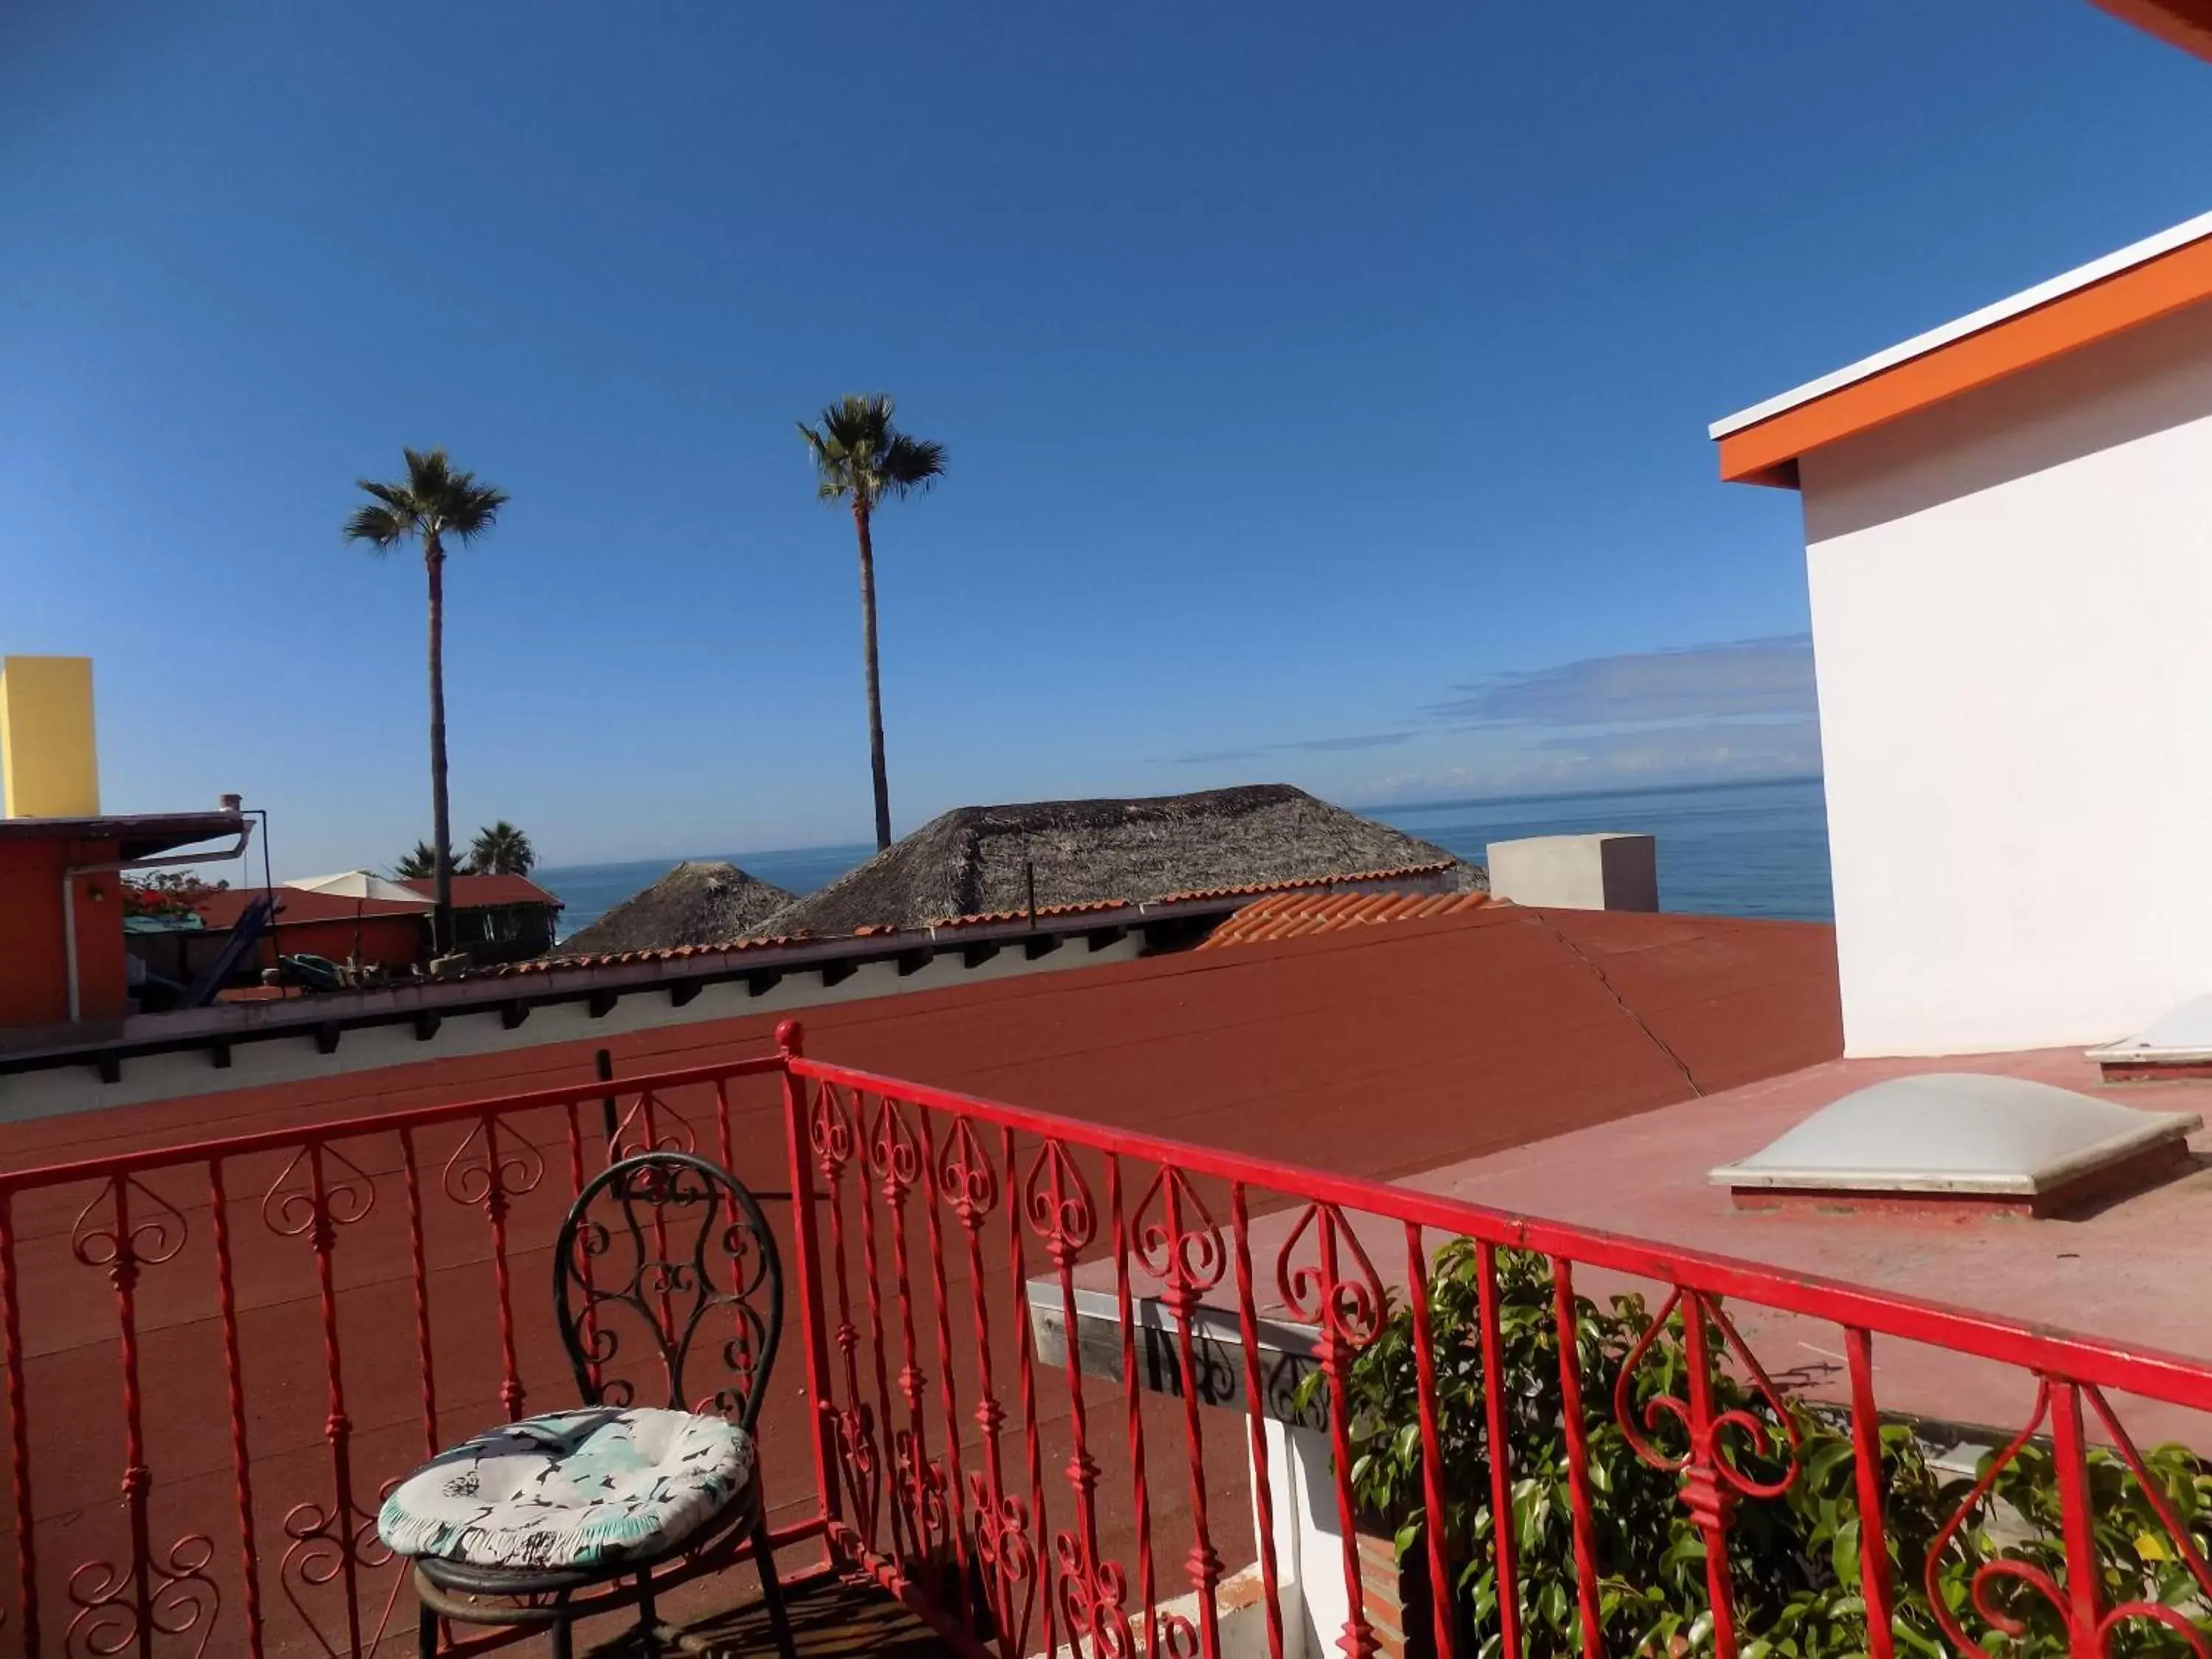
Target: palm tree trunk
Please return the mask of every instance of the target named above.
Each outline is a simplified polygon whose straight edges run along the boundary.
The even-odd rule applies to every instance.
[[[884,738],[881,704],[877,611],[869,508],[865,501],[856,498],[852,507],[858,536],[865,665],[877,844],[879,851],[890,847],[891,837]]]
[[[445,702],[442,665],[443,604],[442,570],[445,555],[434,534],[426,542],[425,556],[428,582],[428,662],[430,702],[430,747],[434,817],[433,846],[434,853],[433,929],[434,951],[441,955],[451,949],[453,938],[451,878],[452,875]]]

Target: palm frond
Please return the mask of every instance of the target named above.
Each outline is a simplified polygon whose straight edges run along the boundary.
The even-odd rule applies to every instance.
[[[495,487],[475,485],[472,474],[460,473],[443,515],[447,532],[465,543],[494,526],[501,507],[507,502],[507,495]]]
[[[945,471],[946,455],[943,445],[901,434],[892,423],[895,403],[888,394],[849,395],[822,410],[817,428],[797,422],[817,469],[817,495],[826,501],[850,497],[869,507],[886,494],[899,498],[927,487]]]
[[[416,501],[404,487],[381,483],[367,478],[356,479],[356,486],[397,512],[411,514],[418,509]]]
[[[427,502],[437,500],[449,491],[451,484],[451,468],[446,452],[440,447],[423,452],[403,447],[403,453],[409,472],[409,489],[417,500]]]
[[[903,496],[917,489],[926,489],[945,471],[946,455],[943,446],[937,441],[914,439],[902,433],[894,433],[883,457],[880,471],[884,487],[896,495]]]
[[[849,395],[824,409],[822,415],[823,428],[848,454],[856,458],[872,458],[880,453],[889,441],[893,400],[884,394]]]
[[[391,506],[362,504],[348,517],[342,532],[346,540],[369,543],[377,552],[382,553],[409,536],[413,527],[413,517]]]
[[[392,866],[392,872],[396,880],[432,879],[435,875],[436,858],[435,851],[427,841],[418,840],[417,844]]]
[[[800,422],[794,423],[806,446],[817,470],[817,497],[825,501],[836,500],[849,493],[854,485],[848,466],[848,457],[842,443]]]
[[[448,536],[465,543],[493,526],[508,496],[492,486],[478,483],[473,473],[453,468],[443,449],[403,449],[408,475],[404,481],[386,483],[364,478],[356,482],[378,505],[358,507],[347,521],[344,533],[349,539],[368,541],[382,551],[410,537],[424,541]]]
[[[536,853],[526,834],[507,821],[501,820],[480,830],[471,844],[466,866],[471,873],[527,875],[536,862]]]

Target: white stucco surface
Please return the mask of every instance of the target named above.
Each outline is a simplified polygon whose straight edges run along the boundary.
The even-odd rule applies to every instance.
[[[1655,838],[1648,834],[1602,833],[1554,836],[1490,842],[1485,851],[1492,895],[1523,904],[1563,908],[1651,911],[1659,909]]]
[[[1847,1052],[1855,1054],[1967,1053],[2112,1040],[2212,987],[2212,306],[2208,304],[1803,457],[1801,466]]]

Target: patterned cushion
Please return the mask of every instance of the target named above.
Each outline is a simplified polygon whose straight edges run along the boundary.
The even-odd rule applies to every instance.
[[[380,1537],[395,1553],[493,1567],[552,1568],[592,1565],[672,1547],[719,1514],[752,1480],[755,1459],[750,1437],[720,1418],[665,1409],[597,1407],[545,1414],[500,1426],[441,1455],[393,1490],[377,1518]]]

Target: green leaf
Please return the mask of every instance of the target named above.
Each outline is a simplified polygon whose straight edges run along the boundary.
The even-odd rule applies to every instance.
[[[1837,1439],[1822,1445],[1804,1461],[1801,1478],[1815,1490],[1825,1489],[1837,1469],[1853,1462],[1855,1449],[1848,1440]]]
[[[1832,1565],[1838,1581],[1847,1585],[1857,1583],[1860,1569],[1860,1544],[1861,1530],[1859,1522],[1855,1516],[1837,1528],[1831,1551]]]

